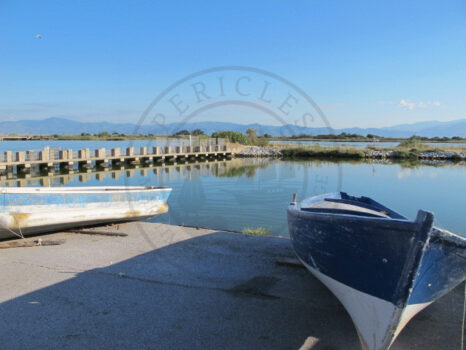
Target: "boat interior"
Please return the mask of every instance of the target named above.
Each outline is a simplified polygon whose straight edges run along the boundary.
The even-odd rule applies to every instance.
[[[407,218],[386,207],[368,197],[359,197],[351,196],[344,192],[338,192],[314,197],[307,201],[303,201],[301,204],[301,210],[308,212],[342,214],[369,217],[376,217],[407,220],[405,219]]]

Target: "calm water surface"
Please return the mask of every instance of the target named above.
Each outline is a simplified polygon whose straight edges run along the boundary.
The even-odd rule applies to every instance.
[[[240,231],[247,227],[251,228],[264,227],[274,235],[288,236],[286,220],[286,208],[294,192],[301,199],[317,194],[341,190],[353,195],[366,195],[397,211],[411,219],[415,218],[418,208],[435,212],[437,225],[441,226],[458,233],[465,233],[466,185],[466,166],[461,163],[441,166],[419,165],[412,167],[396,164],[350,162],[342,163],[315,161],[289,161],[258,159],[235,159],[230,161],[176,165],[152,168],[110,171],[101,171],[97,173],[63,175],[43,178],[42,184],[54,186],[115,185],[146,185],[169,186],[174,189],[169,199],[170,212],[154,218],[149,221]],[[23,185],[37,186],[38,182],[32,178],[23,180]],[[15,181],[9,181],[9,185],[16,185]]]
[[[118,147],[123,149],[130,146],[137,148],[143,146],[149,147],[150,146],[168,146],[189,145],[189,141],[181,139],[161,138],[160,139],[146,140],[129,140],[109,141],[77,140],[54,140],[50,141],[48,140],[26,141],[0,141],[0,152],[9,151],[41,150],[46,147],[65,150],[66,149],[78,150],[86,148],[93,150],[99,148],[105,148],[109,149]],[[198,139],[193,138],[193,147]]]
[[[40,150],[47,146],[57,149],[68,149],[77,150],[85,148],[94,149],[101,148],[105,148],[109,149],[118,147],[124,149],[130,145],[136,148],[143,146],[151,147],[152,146],[168,146],[189,145],[189,141],[185,139],[180,139],[160,138],[153,140],[138,140],[106,141],[88,141],[76,140],[64,141],[60,140],[54,141],[0,141],[0,152],[11,151]],[[396,147],[400,142],[339,142],[313,141],[295,141],[271,141],[271,143],[299,144],[306,145],[319,145],[323,147],[348,146],[363,148],[368,146],[387,147]],[[466,148],[466,143],[426,143],[434,147],[443,147]],[[196,146],[198,141],[197,138],[192,138],[192,145]]]

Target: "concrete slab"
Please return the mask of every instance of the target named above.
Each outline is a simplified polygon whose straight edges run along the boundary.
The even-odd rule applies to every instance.
[[[128,233],[129,237],[114,237],[61,233],[40,237],[66,240],[64,245],[0,250],[0,349],[7,349],[84,349],[276,349],[353,350],[360,349],[356,332],[348,315],[332,294],[303,268],[278,265],[275,259],[294,257],[288,239],[247,236],[239,234],[150,223],[132,223],[106,228],[111,231]],[[461,286],[416,316],[408,325],[391,349],[460,349],[464,287]]]

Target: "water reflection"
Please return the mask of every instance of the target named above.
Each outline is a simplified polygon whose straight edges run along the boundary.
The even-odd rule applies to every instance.
[[[164,181],[170,181],[185,177],[192,178],[196,176],[206,176],[208,175],[221,176],[230,169],[226,165],[230,160],[226,159],[220,160],[201,160],[193,162],[188,161],[180,163],[174,162],[170,162],[158,164],[138,165],[124,165],[107,167],[95,166],[91,168],[61,168],[57,166],[53,169],[49,171],[42,171],[38,169],[34,169],[30,172],[22,173],[10,173],[4,172],[0,173],[0,186],[11,187],[41,186],[46,187],[68,185],[90,185],[96,182],[108,182],[109,179],[115,180],[126,179],[129,185],[134,185],[130,183],[132,178],[146,178],[153,174],[163,177]]]
[[[338,162],[317,160],[299,161],[289,161],[273,159],[250,159],[219,160],[161,164],[153,163],[143,167],[134,166],[126,167],[78,169],[55,169],[50,173],[34,172],[15,177],[11,174],[0,175],[0,186],[168,186],[174,188],[168,202],[170,209],[168,213],[155,217],[151,221],[227,230],[240,231],[246,227],[264,227],[274,235],[287,235],[286,208],[294,192],[301,199],[321,193],[342,190],[352,194],[370,196],[410,218],[415,218],[418,208],[435,212],[437,224],[459,233],[464,232],[466,200],[465,162],[394,162],[387,160],[376,160],[368,162],[354,161],[342,161]]]

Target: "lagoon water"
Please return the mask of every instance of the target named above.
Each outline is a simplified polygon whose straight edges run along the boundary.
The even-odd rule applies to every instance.
[[[458,233],[465,234],[466,184],[466,166],[462,163],[435,166],[422,164],[412,165],[375,162],[370,163],[364,162],[291,161],[262,159],[235,159],[194,164],[189,163],[147,168],[99,171],[95,173],[56,175],[42,178],[42,184],[54,186],[137,185],[169,186],[174,188],[169,200],[169,213],[150,219],[152,221],[237,231],[249,228],[265,227],[273,235],[287,236],[286,208],[294,192],[301,199],[317,194],[341,190],[353,195],[367,195],[411,219],[415,218],[418,208],[433,211],[436,216],[436,224]],[[36,186],[40,183],[33,176],[29,179],[22,179],[22,185]],[[17,185],[16,180],[8,180],[1,185]]]
[[[137,148],[144,146],[148,147],[157,146],[168,146],[189,145],[189,140],[185,139],[161,138],[150,140],[121,140],[113,141],[57,140],[17,141],[0,141],[0,152],[11,151],[40,150],[47,146],[57,149],[71,149],[75,151],[85,148],[93,149],[102,148],[100,147],[109,149],[119,147],[123,149],[130,146]],[[271,141],[271,143],[299,144],[302,145],[319,145],[323,147],[348,146],[363,148],[368,146],[387,147],[396,147],[400,142],[337,142],[315,141]],[[441,147],[466,148],[466,143],[426,143],[434,147]],[[192,143],[193,146],[197,145],[198,139],[193,136]]]
[[[99,148],[105,148],[109,149],[118,147],[124,149],[130,146],[137,148],[144,146],[148,147],[157,146],[168,146],[189,145],[189,140],[165,138],[157,138],[159,139],[147,140],[128,140],[106,141],[82,140],[46,140],[24,141],[0,141],[0,152],[9,151],[20,151],[33,150],[37,151],[42,149],[47,146],[54,149],[63,149],[61,150],[71,149],[75,151],[86,148],[93,150]],[[193,144],[198,140],[193,138]]]

